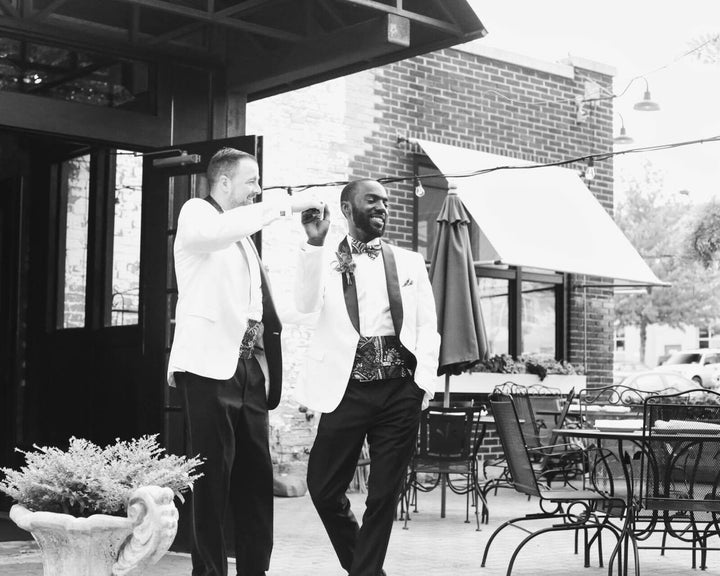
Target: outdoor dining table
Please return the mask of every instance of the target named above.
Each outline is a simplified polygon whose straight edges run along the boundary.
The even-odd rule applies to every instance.
[[[628,511],[622,531],[621,538],[611,556],[609,574],[612,574],[612,563],[618,551],[622,545],[625,562],[623,573],[627,575],[627,554],[630,540],[634,538],[634,516],[630,511],[635,510],[634,504],[636,500],[636,481],[632,464],[633,458],[629,453],[629,447],[634,446],[637,451],[645,450],[648,439],[652,438],[652,441],[666,441],[670,444],[675,443],[701,443],[711,438],[707,429],[687,430],[677,430],[667,429],[667,432],[655,428],[649,437],[642,428],[642,423],[638,426],[628,425],[624,427],[619,420],[597,428],[560,428],[552,430],[559,435],[568,438],[591,440],[597,441],[599,446],[606,442],[616,442],[618,454],[626,484],[626,503]],[[639,564],[636,556],[635,574],[639,574]]]

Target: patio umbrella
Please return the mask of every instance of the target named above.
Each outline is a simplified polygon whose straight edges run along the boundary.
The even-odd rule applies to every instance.
[[[438,225],[429,274],[435,299],[438,322],[438,330],[442,338],[440,350],[438,375],[445,375],[444,406],[449,406],[449,391],[450,375],[457,375],[488,357],[488,343],[479,298],[470,241],[469,227],[471,220],[461,200],[451,187],[443,203],[437,219]]]

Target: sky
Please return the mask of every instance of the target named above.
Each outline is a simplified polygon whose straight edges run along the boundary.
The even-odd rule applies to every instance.
[[[614,151],[701,139],[720,135],[720,63],[703,63],[694,55],[682,56],[705,39],[720,35],[720,0],[604,0],[600,3],[581,0],[503,0],[469,0],[489,34],[477,42],[552,62],[573,56],[589,59],[615,67],[614,94],[625,93],[614,100],[615,111],[622,115],[627,133],[636,141],[628,146],[615,146]],[[662,151],[615,156],[616,201],[623,199],[622,178],[642,178],[645,159],[661,172],[666,194],[679,194],[691,203],[703,203],[716,197],[720,202],[720,141]],[[632,106],[644,96],[645,82],[641,79],[629,82],[638,76],[645,76],[654,101],[662,108],[656,112],[636,112]],[[615,135],[620,131],[620,115],[615,115]]]

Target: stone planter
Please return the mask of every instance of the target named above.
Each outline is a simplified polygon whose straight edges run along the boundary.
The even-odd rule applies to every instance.
[[[41,511],[33,512],[20,505],[15,505],[11,508],[10,517],[20,528],[30,531],[42,551],[44,576],[140,576],[148,565],[154,564],[165,554],[175,538],[177,529],[178,513],[173,501],[172,489],[149,486],[136,490],[131,498],[126,518],[99,514],[84,518],[77,518],[71,515]]]

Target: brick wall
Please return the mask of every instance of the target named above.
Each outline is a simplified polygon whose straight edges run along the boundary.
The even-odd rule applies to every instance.
[[[248,108],[247,133],[265,136],[264,186],[287,185],[371,177],[412,177],[416,150],[398,142],[398,136],[420,138],[538,162],[559,161],[612,149],[612,101],[599,101],[586,121],[578,124],[575,97],[585,95],[585,81],[591,80],[610,92],[612,77],[600,67],[574,68],[568,65],[526,66],[521,59],[502,60],[454,49],[447,49],[250,104]],[[271,417],[274,460],[281,471],[302,465],[314,433],[315,415],[303,412],[291,396],[311,328],[287,308],[284,335],[286,362],[285,399]],[[587,364],[590,386],[612,382],[612,293],[606,288],[573,288],[570,297],[569,361]],[[286,306],[292,301],[293,258],[303,234],[299,224],[276,223],[263,234],[264,260],[272,277],[276,299]],[[413,248],[414,187],[412,181],[387,185],[392,205],[386,238],[398,245]],[[612,212],[612,162],[597,163],[597,177],[588,185],[608,212]],[[329,242],[337,242],[346,231],[338,206],[339,187],[318,188],[335,215]],[[573,278],[573,284],[603,284],[601,278]]]

